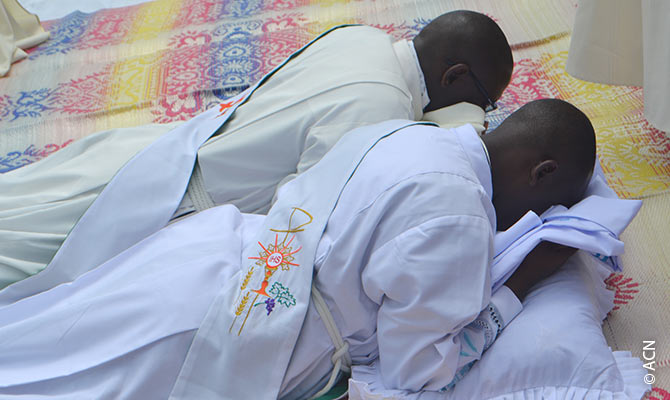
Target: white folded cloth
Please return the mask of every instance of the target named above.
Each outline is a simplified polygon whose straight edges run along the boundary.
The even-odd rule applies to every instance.
[[[23,50],[34,46],[48,39],[50,34],[44,31],[41,26],[38,17],[29,13],[19,4],[17,0],[0,0],[0,77],[4,76],[9,70],[11,64],[28,56]]]

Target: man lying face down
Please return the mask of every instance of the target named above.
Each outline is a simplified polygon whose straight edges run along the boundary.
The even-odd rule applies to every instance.
[[[227,122],[212,132],[213,136],[199,149],[196,167],[188,166],[189,171],[194,170],[193,181],[176,212],[176,217],[215,205],[232,204],[244,212],[266,214],[278,187],[312,167],[346,133],[354,128],[393,119],[421,120],[424,112],[462,102],[468,102],[487,109],[498,99],[509,82],[513,66],[512,54],[504,34],[495,22],[483,14],[460,10],[439,16],[426,26],[413,41],[395,39],[384,31],[368,26],[349,26],[336,28],[321,36],[267,79]],[[134,154],[171,128],[153,125],[102,132],[80,140],[44,161],[0,176],[0,252],[0,288],[41,271],[52,258],[68,233],[115,173]]]
[[[540,100],[525,105],[482,141],[470,125],[449,131],[408,121],[391,121],[359,129],[344,137],[317,165],[282,188],[268,216],[242,214],[232,205],[212,208],[170,225],[68,284],[61,285],[0,308],[0,391],[4,398],[47,395],[56,398],[140,398],[231,399],[308,398],[321,389],[345,366],[366,364],[378,358],[385,387],[419,391],[441,390],[457,378],[457,372],[480,355],[483,348],[473,349],[473,343],[489,344],[513,315],[487,309],[491,295],[490,267],[495,226],[506,227],[529,210],[540,212],[557,202],[569,206],[581,199],[595,161],[594,130],[586,117],[576,108],[560,100]],[[73,234],[64,247],[86,244],[92,252],[106,252],[105,245],[86,234]],[[523,265],[514,276],[521,291],[541,275],[524,272]],[[82,222],[92,224],[112,209],[103,204]],[[145,222],[140,219],[119,234],[130,235]],[[137,170],[115,178],[132,180],[148,171]],[[66,259],[59,267],[74,265],[78,259]],[[115,182],[114,190],[124,190],[123,182]]]
[[[545,99],[529,103],[511,115],[493,132],[482,138],[491,153],[491,162],[495,191],[493,198],[498,220],[497,231],[506,230],[519,219],[519,215],[530,209],[539,216],[552,205],[560,204],[569,207],[582,199],[591,178],[595,151],[595,136],[580,134],[594,129],[584,113],[574,111],[574,107],[568,103],[553,99]],[[577,250],[570,247],[544,242],[531,252],[514,276],[506,284],[522,300],[530,287],[529,283],[538,281],[549,275],[564,263]],[[552,113],[545,111],[550,108],[557,111]],[[577,139],[573,135],[582,135]],[[587,177],[582,180],[575,177]]]

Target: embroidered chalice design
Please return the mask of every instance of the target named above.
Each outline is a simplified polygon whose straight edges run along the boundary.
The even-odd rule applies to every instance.
[[[260,248],[258,257],[248,257],[256,262],[250,268],[242,282],[234,311],[235,316],[229,330],[230,334],[238,318],[245,314],[237,335],[241,334],[252,310],[257,306],[264,305],[268,316],[272,313],[277,303],[289,309],[296,304],[296,300],[288,287],[275,280],[269,289],[270,280],[277,271],[289,271],[292,266],[296,267],[300,266],[295,260],[295,254],[302,250],[302,245],[294,250],[291,245],[296,238],[295,233],[304,231],[303,227],[311,223],[313,218],[307,211],[294,207],[290,215],[288,223],[288,229],[269,229],[275,233],[274,243],[270,242],[265,246],[259,241]],[[257,289],[247,289],[255,270],[256,266],[263,268],[264,277]],[[307,222],[295,227],[292,226],[296,210],[309,218]],[[280,242],[280,233],[285,234]]]
[[[265,271],[265,275],[260,288],[252,291],[253,292],[267,297],[271,297],[266,291],[270,279],[277,269],[281,266],[281,269],[286,271],[290,269],[290,266],[300,266],[296,263],[293,263],[294,259],[293,255],[301,250],[302,246],[293,251],[289,246],[296,236],[294,234],[286,244],[278,244],[278,234],[276,234],[274,245],[270,244],[265,248],[261,242],[257,242],[263,250],[260,252],[259,257],[249,257],[250,259],[254,259],[258,260],[255,265],[264,266]]]

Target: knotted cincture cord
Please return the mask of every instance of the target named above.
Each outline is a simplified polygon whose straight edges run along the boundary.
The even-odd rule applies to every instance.
[[[351,358],[348,351],[349,347],[348,343],[344,341],[324,300],[321,294],[313,283],[312,286],[312,300],[318,313],[321,318],[332,341],[336,349],[331,356],[331,360],[334,366],[329,379],[324,388],[323,388],[310,398],[310,400],[315,399],[324,395],[330,391],[336,382],[337,377],[340,370],[348,374],[351,370]]]

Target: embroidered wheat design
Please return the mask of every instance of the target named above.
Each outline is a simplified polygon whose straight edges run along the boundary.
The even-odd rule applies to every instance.
[[[247,292],[238,305],[235,310],[235,314],[236,316],[233,321],[229,330],[230,334],[234,325],[237,319],[241,314],[245,308],[247,303],[249,299],[249,292]],[[240,293],[237,297],[238,300],[242,294],[247,287],[249,283],[254,271],[254,267],[252,266],[246,275],[241,284],[240,289]]]
[[[231,324],[230,328],[229,329],[229,333],[232,333],[232,329],[237,319],[242,313],[246,307],[247,304],[249,299],[249,292],[247,292],[242,298],[235,310],[235,314],[236,316]]]
[[[243,312],[246,307],[247,303],[249,299],[249,292],[247,292],[242,299],[235,311],[236,316],[239,316]]]
[[[243,291],[247,286],[252,276],[254,271],[254,267],[252,266],[245,277],[240,288],[241,291]]]

